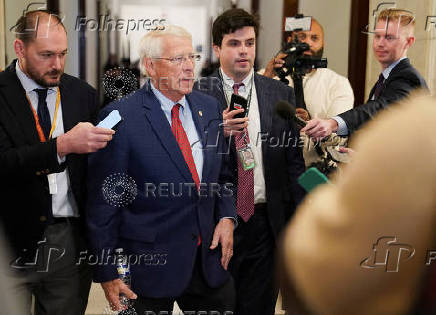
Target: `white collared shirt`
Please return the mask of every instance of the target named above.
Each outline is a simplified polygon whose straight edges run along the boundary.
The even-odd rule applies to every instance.
[[[54,217],[68,217],[72,216],[76,217],[79,216],[78,209],[75,199],[71,190],[70,180],[67,173],[67,168],[62,172],[56,174],[57,193],[52,195],[52,212]],[[42,87],[24,73],[21,69],[17,59],[16,68],[16,73],[32,105],[33,109],[37,112],[38,104],[38,93],[33,89],[43,89],[46,87]],[[48,88],[46,101],[52,123],[53,124],[58,87]],[[63,118],[62,113],[62,107],[60,102],[57,115],[56,126],[51,137],[54,138],[63,134],[64,134]]]
[[[249,120],[248,126],[247,128],[251,146],[255,161],[255,166],[253,171],[254,177],[254,200],[255,204],[266,202],[266,196],[264,172],[263,164],[262,149],[261,145],[263,141],[259,141],[259,137],[261,129],[259,108],[255,84],[254,83],[254,71],[252,70],[243,81],[244,86],[239,87],[238,94],[247,99],[250,93],[250,89],[252,88],[248,114]],[[220,72],[223,79],[223,86],[227,102],[230,103],[231,96],[233,92],[233,86],[235,82],[220,68]]]
[[[179,117],[186,134],[189,142],[191,146],[191,150],[200,183],[202,179],[203,165],[204,164],[203,147],[193,119],[192,112],[188,101],[184,95],[179,101],[175,102],[169,99],[164,95],[150,82],[152,90],[159,102],[160,102],[161,108],[165,115],[169,123],[170,127],[172,123],[171,113],[173,106],[177,103],[181,105],[179,113]]]

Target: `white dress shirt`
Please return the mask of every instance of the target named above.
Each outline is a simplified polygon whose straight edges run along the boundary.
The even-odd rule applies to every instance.
[[[255,84],[254,83],[254,73],[253,69],[246,78],[241,82],[245,84],[238,89],[238,94],[247,99],[250,93],[250,89],[252,88],[248,114],[249,122],[247,127],[251,148],[253,152],[255,162],[255,166],[253,171],[254,177],[254,200],[255,204],[266,202],[266,196],[264,172],[263,166],[262,147],[261,148],[262,141],[260,141],[258,136],[261,130],[259,108]],[[234,81],[220,69],[220,72],[223,79],[223,86],[228,104],[229,106],[233,89]]]
[[[69,217],[73,216],[75,217],[79,216],[77,205],[71,189],[70,180],[66,168],[62,173],[56,173],[57,194],[52,194],[52,212],[54,217]],[[33,89],[44,89],[45,87],[39,85],[32,79],[27,76],[21,69],[17,60],[16,67],[16,73],[32,105],[33,109],[37,112],[38,106],[38,93]],[[58,87],[48,88],[46,101],[50,116],[53,125],[57,94]],[[57,115],[56,126],[51,137],[54,138],[63,134],[64,134],[63,118],[62,113],[62,106],[60,101]],[[58,156],[59,163],[61,161]]]

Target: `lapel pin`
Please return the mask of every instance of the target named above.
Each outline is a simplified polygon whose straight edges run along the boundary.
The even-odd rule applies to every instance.
[[[198,115],[202,117],[203,114],[201,110],[198,112],[200,114]]]

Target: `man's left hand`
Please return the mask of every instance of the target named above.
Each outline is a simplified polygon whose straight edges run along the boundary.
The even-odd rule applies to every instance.
[[[221,243],[222,253],[221,263],[224,269],[227,270],[228,266],[230,260],[233,255],[233,239],[234,221],[229,218],[222,218],[219,222],[215,228],[212,243],[209,249],[215,249]]]

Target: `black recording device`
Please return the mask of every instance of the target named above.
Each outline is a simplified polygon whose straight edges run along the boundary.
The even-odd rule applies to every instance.
[[[235,118],[243,118],[246,116],[247,112],[248,100],[243,97],[239,95],[235,94],[232,94],[230,104],[230,110],[233,110],[244,109],[244,112],[238,114],[233,117]]]
[[[290,75],[294,83],[294,88],[296,96],[296,107],[306,109],[304,98],[302,79],[305,75],[313,69],[320,68],[327,68],[327,58],[318,58],[310,56],[305,56],[304,52],[309,50],[310,46],[306,43],[299,41],[298,36],[294,36],[292,41],[283,43],[282,52],[288,55],[283,59],[284,63],[282,67],[276,70],[276,72],[282,82],[289,85],[289,81],[286,77]],[[309,31],[311,28],[312,17],[304,17],[302,14],[298,14],[294,17],[286,18],[285,29],[288,32]]]

